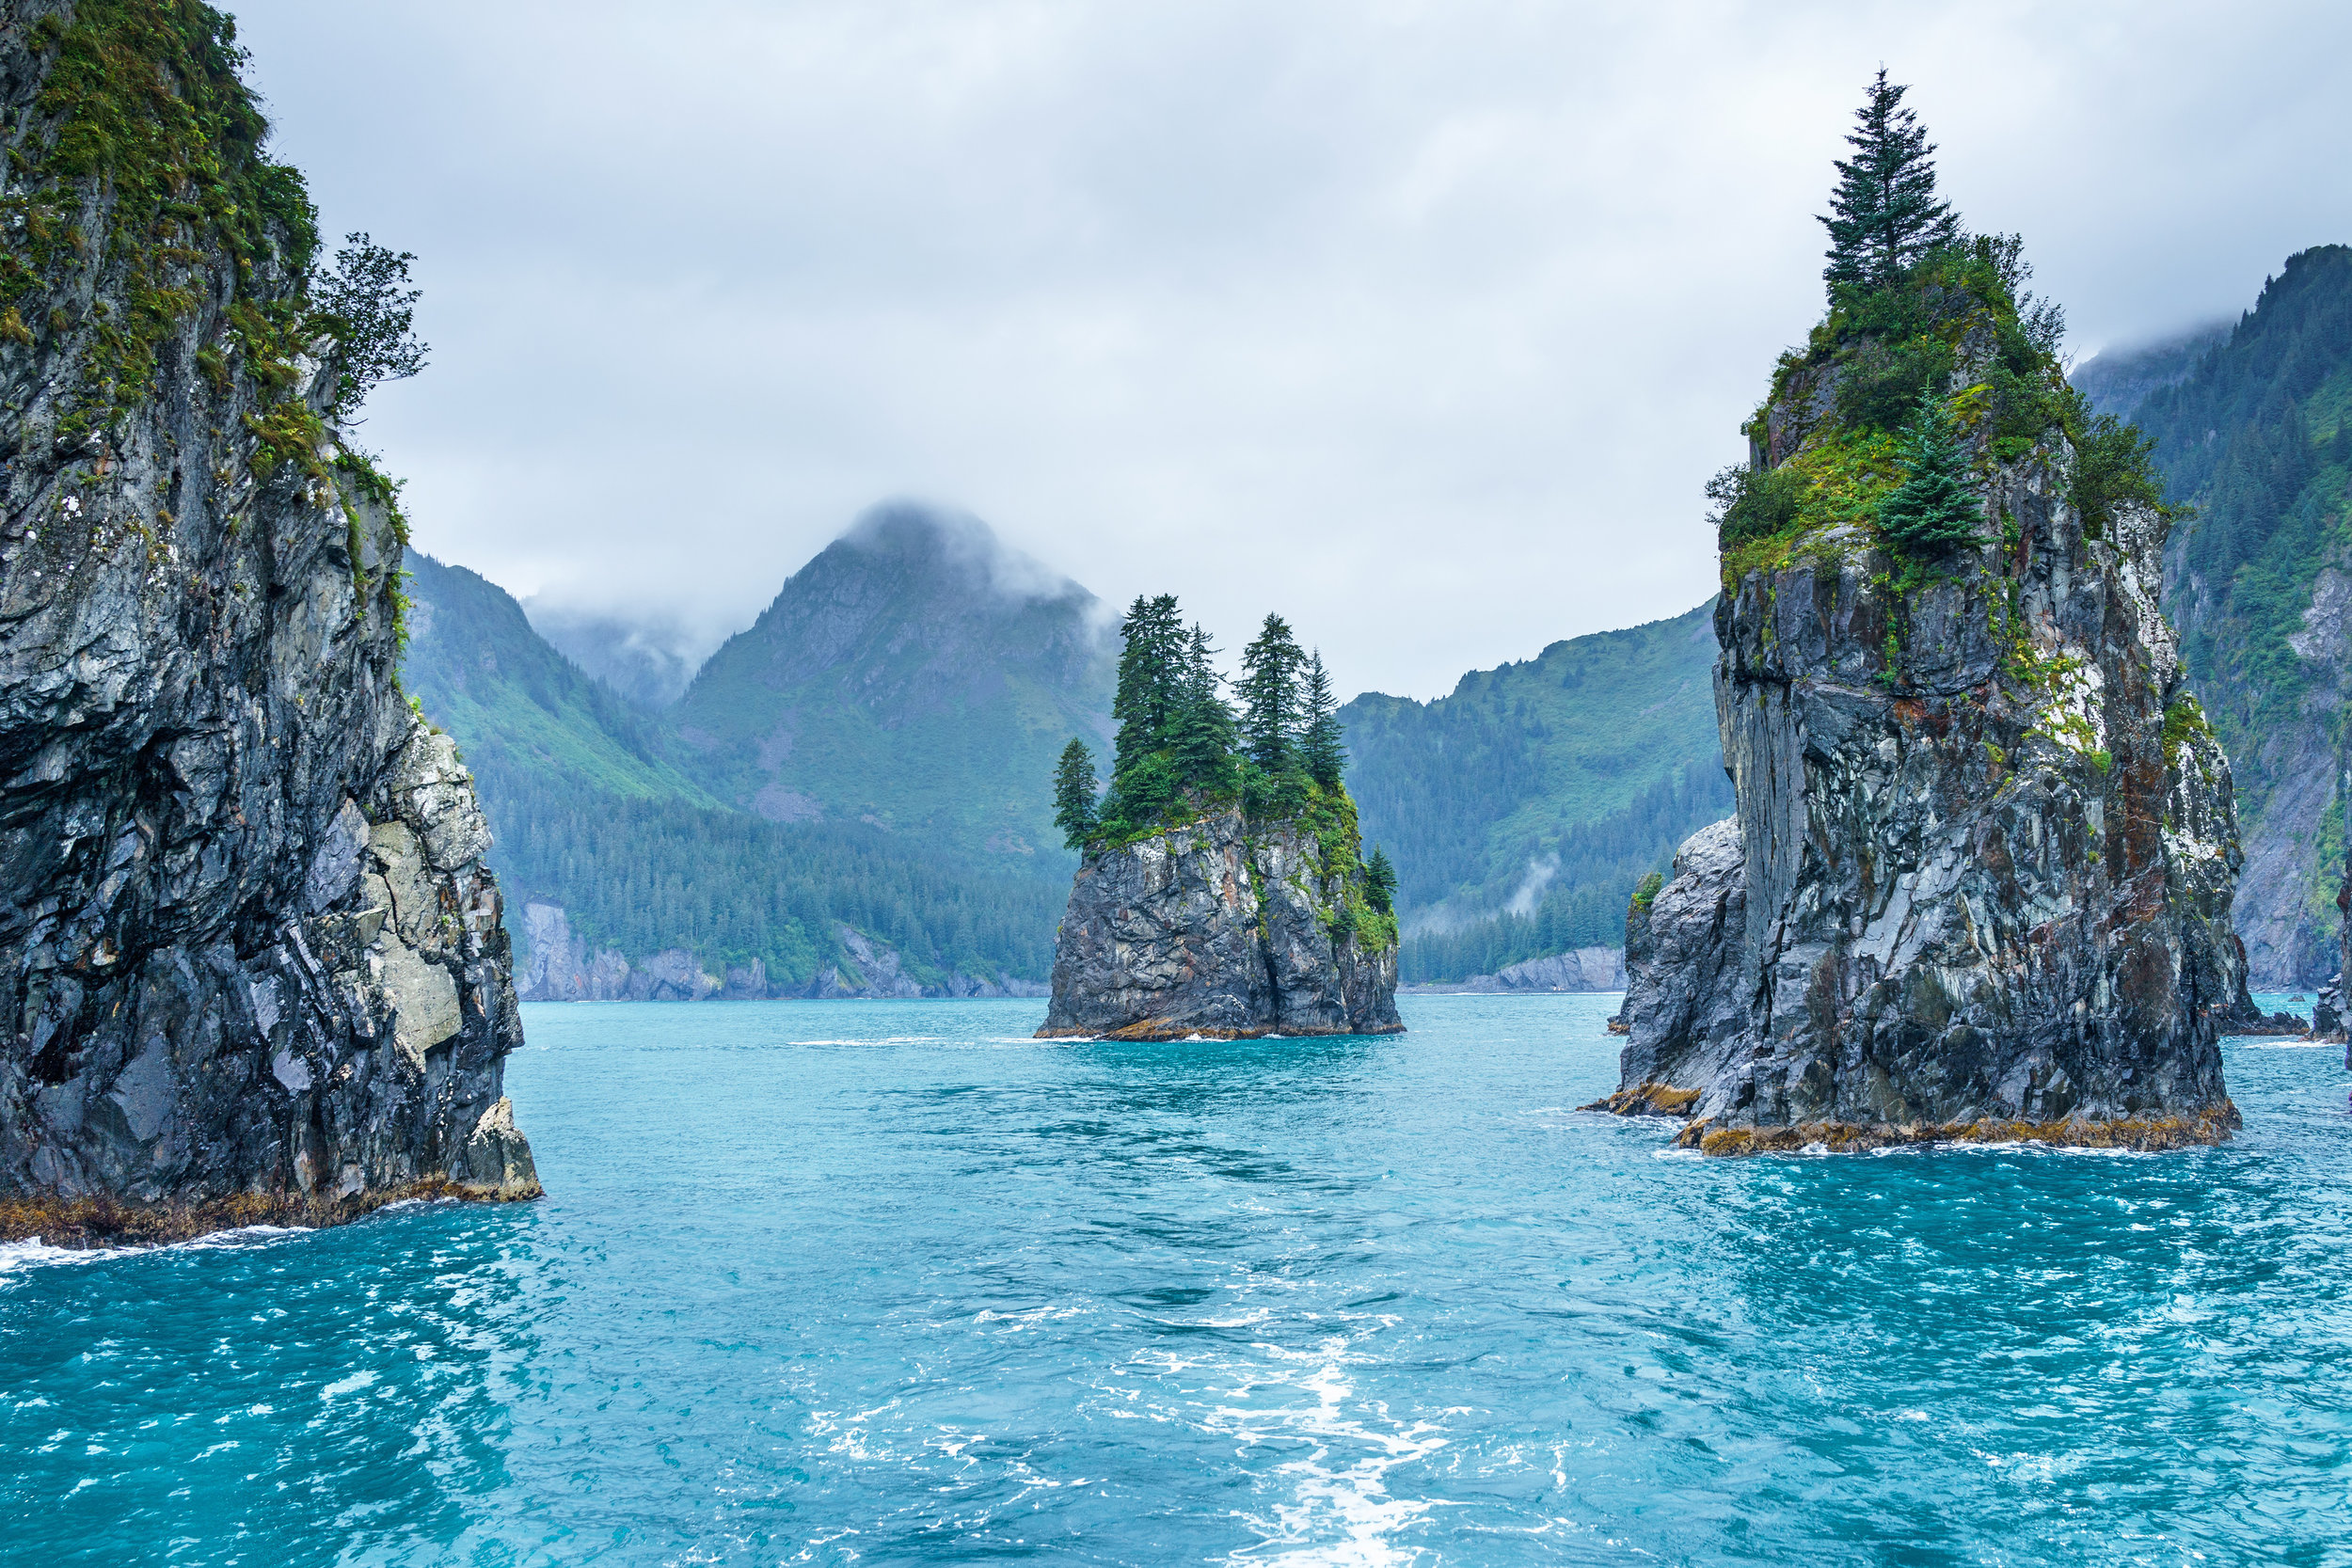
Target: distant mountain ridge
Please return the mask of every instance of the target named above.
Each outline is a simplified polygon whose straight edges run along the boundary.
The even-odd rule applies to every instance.
[[[732,808],[690,774],[665,717],[631,705],[548,644],[508,593],[473,573],[412,552],[404,687],[430,719],[458,739],[491,818],[525,999],[807,994],[829,995],[978,994],[1041,985],[1050,968],[1057,888],[1030,872],[977,866],[857,822],[780,825]]]
[[[464,568],[417,558],[406,688],[460,742],[477,772],[498,837],[527,994],[671,998],[712,995],[939,993],[1020,988],[1044,980],[1072,858],[1051,822],[1054,758],[1073,735],[1101,749],[1108,734],[1117,637],[1093,594],[1001,544],[977,518],[902,503],[874,509],[788,579],[758,622],[720,647],[675,704],[628,699],[555,648],[507,593]],[[1384,842],[1401,872],[1408,979],[1463,979],[1580,947],[1617,945],[1629,895],[1690,830],[1726,809],[1708,689],[1713,634],[1704,607],[1668,622],[1556,642],[1534,659],[1466,674],[1451,695],[1426,704],[1368,692],[1342,709],[1367,840]],[[626,641],[629,627],[574,618],[564,635]]]
[[[874,509],[788,579],[754,626],[719,647],[672,710],[678,764],[722,800],[776,822],[862,820],[941,849],[987,857],[1058,878],[1073,865],[1053,826],[1048,783],[1058,751],[1073,734],[1098,743],[1106,738],[1116,649],[1109,618],[1093,594],[1006,546],[970,515],[898,502]]]

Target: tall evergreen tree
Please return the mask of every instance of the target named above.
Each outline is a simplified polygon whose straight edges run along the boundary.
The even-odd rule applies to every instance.
[[[1240,693],[1244,702],[1243,742],[1246,754],[1264,777],[1275,780],[1296,769],[1299,725],[1298,676],[1304,657],[1289,626],[1279,614],[1267,614],[1260,634],[1244,649]]]
[[[1395,870],[1383,847],[1375,845],[1365,868],[1366,896],[1372,908],[1382,913],[1391,913],[1397,879]]]
[[[1116,782],[1167,744],[1168,733],[1183,700],[1183,672],[1189,644],[1178,614],[1178,600],[1170,594],[1149,598],[1139,594],[1131,606],[1121,625],[1123,647],[1118,673],[1113,715],[1117,727],[1112,771]]]
[[[1907,87],[1889,84],[1884,67],[1880,68],[1866,104],[1855,113],[1858,128],[1846,138],[1856,150],[1852,159],[1836,161],[1840,178],[1831,198],[1832,214],[1821,217],[1831,240],[1825,281],[1877,289],[1894,281],[1928,250],[1960,242],[1960,223],[1947,203],[1938,198],[1931,154],[1935,150],[1914,111],[1899,106]]]
[[[1189,635],[1183,672],[1183,696],[1169,741],[1182,787],[1212,799],[1229,796],[1232,790],[1236,729],[1233,712],[1222,694],[1223,680],[1214,665],[1216,651],[1206,628],[1196,624]]]
[[[1318,649],[1309,657],[1300,702],[1300,755],[1308,774],[1326,790],[1339,788],[1346,756],[1342,727],[1336,717],[1337,705]]]
[[[1878,521],[1883,533],[1899,547],[1913,555],[1931,555],[1976,539],[1984,513],[1972,485],[1967,461],[1957,441],[1947,404],[1931,393],[1922,395],[1914,420],[1904,432],[1902,459],[1908,477],[1882,501]]]
[[[1056,774],[1056,824],[1064,832],[1066,847],[1082,852],[1099,828],[1095,760],[1083,740],[1073,737],[1061,753]]]

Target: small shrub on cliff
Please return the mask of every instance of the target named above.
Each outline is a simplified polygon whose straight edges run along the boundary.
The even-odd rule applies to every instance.
[[[2136,505],[2157,511],[2163,507],[2162,486],[2153,461],[2153,442],[2137,428],[2108,414],[2090,415],[2088,402],[2075,393],[2068,412],[2075,416],[2069,423],[2074,452],[2071,498],[2080,517],[2086,537],[2103,538],[2120,508]]]
[[[1758,471],[1740,465],[1724,469],[1708,482],[1706,494],[1716,506],[1715,521],[1721,547],[1728,551],[1747,543],[1779,534],[1796,524],[1803,510],[1804,482],[1802,475],[1787,467]]]
[[[314,316],[336,338],[339,375],[334,410],[338,421],[350,420],[368,394],[381,382],[415,376],[424,366],[427,347],[412,330],[414,306],[421,292],[408,286],[414,255],[375,245],[366,232],[352,232],[337,255],[335,268],[316,275],[310,285]]]
[[[1632,908],[1637,913],[1646,914],[1663,886],[1664,879],[1662,872],[1652,871],[1645,877],[1635,889],[1631,901]]]
[[[1977,539],[1984,511],[1971,484],[1966,460],[1955,437],[1948,404],[1930,394],[1922,394],[1904,440],[1903,462],[1908,477],[1880,504],[1879,526],[1890,543],[1904,553],[1919,558],[1939,554]]]
[[[2197,698],[2185,693],[2166,707],[2161,736],[2162,750],[2168,767],[2177,768],[2182,748],[2192,740],[2211,737],[2214,733]]]

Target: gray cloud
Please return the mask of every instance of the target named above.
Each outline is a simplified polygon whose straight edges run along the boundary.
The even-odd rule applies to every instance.
[[[361,438],[407,476],[420,543],[548,606],[647,611],[708,636],[749,621],[785,577],[877,499],[911,493],[955,502],[1109,600],[1170,590],[1231,643],[1275,608],[1325,651],[1342,686],[1435,695],[1466,668],[1527,656],[1554,638],[1680,611],[1712,589],[1700,485],[1728,460],[1772,356],[1817,315],[1820,209],[1851,107],[1883,58],[1935,132],[1947,188],[1974,228],[2019,230],[2084,349],[2241,309],[2292,249],[2349,237],[2340,70],[2352,16],[2325,5],[1536,6],[1518,0],[1267,5],[960,0],[955,4],[424,4],[361,8],[270,0],[235,8],[285,155],[308,170],[331,233],[358,227],[418,253],[433,368],[378,394]]]

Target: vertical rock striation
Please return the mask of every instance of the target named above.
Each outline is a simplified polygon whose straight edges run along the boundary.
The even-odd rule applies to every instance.
[[[415,715],[395,688],[403,528],[391,487],[336,438],[337,366],[308,323],[304,293],[315,236],[298,176],[260,158],[261,122],[236,75],[225,20],[181,0],[20,7],[0,32],[0,103],[10,157],[0,275],[0,458],[6,465],[0,529],[0,1226],[58,1236],[90,1225],[151,1236],[267,1217],[336,1218],[408,1193],[535,1196],[532,1159],[501,1092],[501,1061],[521,1038],[487,830],[453,746]]]
[[[1398,1033],[1404,1029],[1394,1005],[1397,949],[1392,942],[1367,942],[1359,928],[1360,872],[1330,876],[1314,837],[1295,823],[1253,824],[1231,808],[1127,845],[1092,853],[1080,867],[1058,935],[1049,1013],[1038,1037],[1179,1038]]]

